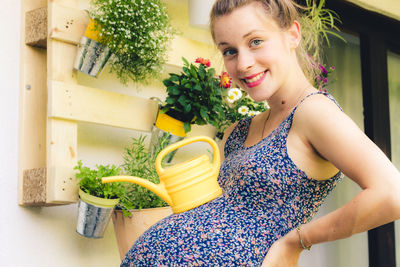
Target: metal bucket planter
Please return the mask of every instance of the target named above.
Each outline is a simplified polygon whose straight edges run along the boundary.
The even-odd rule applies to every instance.
[[[81,38],[78,48],[74,64],[74,68],[80,71],[93,77],[99,77],[99,76],[109,60],[111,59],[112,53],[108,47],[98,42],[99,30],[95,28],[95,23],[91,18],[85,33]]]
[[[114,208],[118,203],[120,199],[105,199],[93,196],[86,193],[79,189],[79,194],[80,198],[78,208],[78,214],[76,232],[81,235],[90,238],[103,238],[105,230],[110,220]]]
[[[184,129],[184,123],[166,114],[159,111],[157,117],[155,124],[153,127],[152,131],[150,145],[152,155],[154,151],[154,147],[158,147],[157,146],[160,140],[165,140],[167,137],[167,145],[172,144],[181,140],[186,136]],[[170,163],[172,160],[177,150],[175,150],[168,154],[164,159],[164,163]]]

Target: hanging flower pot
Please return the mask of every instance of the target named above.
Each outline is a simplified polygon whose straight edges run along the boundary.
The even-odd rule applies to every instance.
[[[114,208],[118,203],[120,199],[106,199],[97,197],[90,195],[79,189],[79,196],[80,198],[78,206],[78,214],[76,232],[81,235],[90,238],[102,238],[111,217],[112,212]]]
[[[112,54],[111,50],[106,46],[99,42],[99,27],[93,19],[90,19],[89,23],[86,29],[85,33],[81,38],[78,48],[74,64],[74,68],[81,72],[97,78],[99,76],[109,60],[111,58]]]
[[[107,185],[100,182],[102,177],[120,175],[120,168],[113,165],[96,165],[96,167],[92,169],[83,165],[82,161],[78,161],[78,165],[73,168],[76,170],[75,177],[78,181],[79,189],[79,199],[76,232],[81,235],[90,238],[102,238],[111,216],[111,214],[115,206],[120,202],[119,199],[126,194],[125,184],[121,183],[116,183]]]
[[[174,118],[166,113],[162,113],[159,111],[154,125],[152,131],[150,143],[151,150],[152,156],[154,153],[154,148],[160,146],[159,143],[161,139],[165,142],[165,146],[179,141],[183,139],[186,135],[184,128],[184,123],[179,120]],[[170,163],[176,153],[176,150],[167,155],[165,158],[165,163]]]

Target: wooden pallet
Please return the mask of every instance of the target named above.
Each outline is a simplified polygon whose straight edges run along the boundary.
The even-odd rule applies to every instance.
[[[77,9],[78,1],[74,0],[24,0],[22,4],[24,17],[22,25],[20,104],[19,168],[18,172],[19,186],[19,205],[42,205],[65,204],[77,201],[77,188],[73,168],[77,162],[77,125],[79,121],[89,122],[135,130],[150,132],[156,116],[158,107],[156,102],[152,100],[79,85],[73,66],[79,40],[85,29],[89,19],[85,11]]]

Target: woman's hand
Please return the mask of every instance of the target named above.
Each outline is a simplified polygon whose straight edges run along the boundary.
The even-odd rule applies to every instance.
[[[277,240],[270,248],[263,262],[262,267],[297,267],[300,254],[303,249],[301,247],[298,236],[295,229],[291,231],[283,237]]]

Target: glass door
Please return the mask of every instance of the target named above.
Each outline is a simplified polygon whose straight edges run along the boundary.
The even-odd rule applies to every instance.
[[[335,69],[328,78],[330,82],[326,89],[338,102],[348,116],[363,130],[364,128],[363,103],[361,70],[360,47],[360,41],[358,35],[339,33],[346,39],[346,43],[336,38],[330,38],[331,47],[324,49],[325,63],[325,67],[330,67],[334,65]],[[348,266],[353,266],[368,267],[368,234],[365,232],[353,236],[349,238],[323,244],[315,247],[308,253],[302,253],[298,267],[319,266],[327,267]],[[361,191],[360,187],[346,176],[337,186],[328,197],[322,206],[316,217],[322,216],[342,206],[348,202],[357,194]]]
[[[400,116],[400,54],[388,51],[388,75],[389,97],[390,126],[391,146],[391,156],[393,164],[400,170],[400,120],[398,119]],[[400,221],[395,221],[395,238],[396,258],[397,266],[400,266]]]

